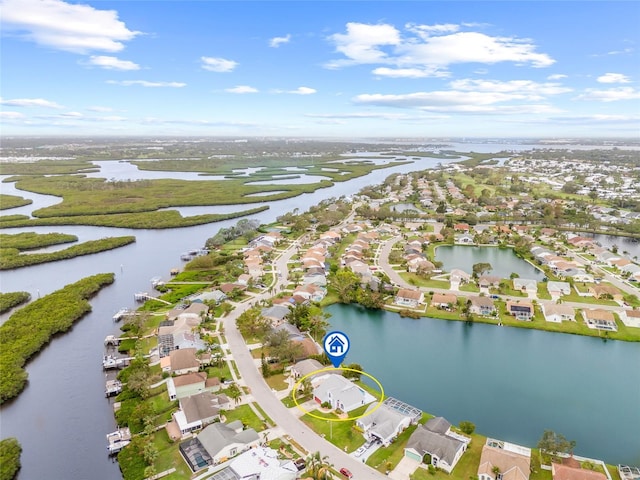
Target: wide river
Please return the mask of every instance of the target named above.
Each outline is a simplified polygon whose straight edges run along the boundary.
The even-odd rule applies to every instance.
[[[179,256],[183,251],[199,247],[220,228],[234,224],[237,219],[213,224],[166,230],[137,230],[97,227],[41,227],[26,229],[5,229],[2,233],[16,233],[22,231],[63,232],[77,235],[83,241],[107,236],[136,235],[137,243],[116,250],[55,263],[2,272],[0,286],[2,292],[25,290],[36,298],[89,275],[104,272],[116,272],[116,282],[104,290],[92,300],[93,311],[75,325],[71,331],[56,338],[28,363],[29,385],[16,400],[0,408],[1,438],[16,436],[23,446],[21,480],[44,479],[121,479],[118,466],[107,457],[105,434],[115,429],[111,402],[104,398],[104,376],[101,365],[104,336],[120,332],[110,318],[120,307],[134,307],[133,292],[150,290],[150,278],[157,276],[167,277],[171,268],[180,265]],[[612,381],[603,383],[604,375],[576,376],[574,367],[585,362],[597,370],[601,364],[589,349],[582,350],[582,339],[563,335],[546,337],[573,352],[567,362],[553,365],[551,369],[564,374],[564,382],[556,382],[536,392],[537,398],[551,398],[564,405],[570,402],[574,409],[581,409],[583,399],[573,396],[575,382],[589,385],[589,395],[601,399],[599,408],[588,421],[578,420],[589,426],[595,418],[619,411],[621,399],[627,397],[640,406],[638,370],[630,372],[619,367],[625,364],[638,366],[638,345],[608,342],[607,366],[615,355],[615,367],[606,370]],[[505,354],[502,359],[485,365],[484,375],[502,380],[500,389],[470,388],[463,393],[466,410],[462,404],[457,415],[429,400],[423,409],[447,416],[454,422],[466,418],[478,424],[480,432],[493,434],[493,421],[475,414],[480,399],[490,399],[496,407],[494,415],[496,423],[501,421],[502,405],[527,402],[529,408],[519,417],[509,416],[509,422],[524,424],[543,414],[547,407],[530,399],[522,398],[523,384],[531,382],[528,373],[532,369],[542,378],[548,378],[549,371],[534,368],[541,363],[538,357],[530,357],[530,370],[512,373],[512,358]],[[417,361],[403,364],[407,366],[402,375],[397,375],[396,382],[406,381],[405,390],[410,392],[417,383],[416,376],[426,385],[455,358],[465,358],[470,368],[452,372],[447,384],[432,385],[442,396],[451,391],[448,403],[462,402],[454,386],[474,384],[475,367],[483,357],[469,358],[465,347],[474,336],[463,332],[456,339],[452,336],[446,350],[447,354],[426,365]],[[279,214],[296,209],[303,211],[329,197],[349,196],[367,185],[379,183],[392,173],[405,173],[433,167],[447,160],[422,158],[414,163],[375,171],[366,176],[294,198],[275,202],[265,202],[271,209],[254,216],[264,223],[272,222]],[[603,445],[593,454],[605,456],[608,461],[640,462],[639,456],[627,449],[625,454],[609,458],[605,446],[615,439],[594,430],[594,437]],[[27,214],[34,209],[57,203],[60,199],[18,191],[23,197],[36,199],[33,205],[1,212]],[[512,351],[506,338],[500,343],[492,341],[485,344],[485,356],[490,359],[495,352]],[[215,207],[186,207],[177,209],[185,215],[222,211]],[[397,390],[397,397],[422,407],[415,397]],[[496,151],[506,148],[523,150],[523,146],[492,145],[483,147]],[[123,173],[109,172],[107,178],[127,179],[127,168]],[[613,425],[632,423],[633,410],[624,421],[616,419]],[[450,329],[460,328],[455,324],[440,321],[440,328]],[[375,337],[368,345],[376,349],[383,341]],[[183,178],[181,173],[169,172],[166,177]],[[3,193],[11,193],[11,185],[2,184]],[[521,437],[514,435],[504,439],[518,442]],[[555,422],[551,425],[541,424],[539,429],[554,428]],[[566,409],[561,415],[570,417],[572,409]],[[573,429],[562,429],[570,439]],[[503,329],[500,334],[508,336],[512,329]],[[408,345],[416,339],[408,339],[406,351],[413,351]],[[481,326],[474,326],[473,333],[482,331]],[[540,348],[544,355],[550,354],[547,348]],[[373,368],[364,357],[362,361],[369,368]],[[391,356],[386,360],[393,363],[397,357]]]
[[[477,432],[499,439],[534,447],[545,429],[556,431],[577,442],[576,454],[604,460],[609,463],[640,464],[640,349],[637,343],[605,341],[596,338],[482,324],[474,324],[426,318],[415,320],[390,312],[368,310],[358,306],[336,304],[327,308],[332,328],[342,331],[349,337],[351,344],[345,363],[357,363],[379,380],[386,393],[430,413],[443,416],[455,425],[465,419],[475,423]]]

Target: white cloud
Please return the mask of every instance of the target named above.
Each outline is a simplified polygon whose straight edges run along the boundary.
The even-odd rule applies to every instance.
[[[570,88],[561,86],[559,83],[540,83],[528,80],[514,80],[505,82],[493,80],[460,79],[450,82],[450,86],[456,90],[483,92],[498,92],[509,93],[514,92],[528,95],[530,99],[537,99],[542,98],[542,95],[555,95],[574,91]]]
[[[547,80],[560,80],[566,78],[568,78],[568,75],[562,74],[552,74],[547,77]]]
[[[445,71],[435,69],[413,68],[398,68],[378,67],[372,71],[373,74],[379,76],[395,78],[414,78],[437,77],[444,77],[449,76],[449,73]]]
[[[187,85],[186,83],[178,82],[156,82],[141,80],[125,80],[121,81],[111,80],[107,80],[106,83],[117,85],[126,86],[139,86],[151,88],[165,87],[174,88],[181,88]]]
[[[548,119],[554,122],[564,124],[609,124],[613,123],[617,124],[634,123],[640,122],[640,116],[617,115],[595,114],[596,115],[573,116],[563,116],[553,117]]]
[[[405,25],[406,29],[424,39],[434,34],[438,35],[440,34],[451,33],[459,31],[460,26],[456,24],[447,24],[425,25],[418,25],[409,23]]]
[[[67,112],[59,114],[60,117],[67,118],[81,118],[85,116],[82,113],[74,111],[70,111],[72,112]]]
[[[534,113],[556,113],[562,111],[545,103],[502,105],[495,105],[501,103],[519,101],[537,101],[541,99],[538,95],[532,95],[526,92],[467,91],[455,90],[444,91],[419,92],[398,95],[388,94],[363,94],[355,97],[351,100],[357,104],[371,105],[387,107],[411,108],[429,112],[452,112],[478,114],[511,114]]]
[[[631,83],[629,77],[623,74],[617,73],[607,73],[597,78],[598,83]]]
[[[338,120],[345,119],[380,119],[396,121],[401,120],[424,120],[448,118],[444,115],[409,115],[404,113],[360,112],[356,112],[354,113],[326,114],[305,114],[306,117],[328,119],[334,119]]]
[[[301,95],[307,95],[314,94],[318,91],[314,89],[309,87],[301,86],[294,90],[288,91],[285,93]]]
[[[378,47],[392,45],[399,45],[401,42],[400,33],[394,26],[385,24],[371,25],[351,22],[346,24],[347,30],[347,34],[334,34],[329,37],[332,42],[336,44],[336,50],[346,56],[348,60],[341,59],[329,63],[326,67],[333,68],[346,65],[368,63],[384,63],[389,62],[387,54]]]
[[[141,66],[131,61],[118,59],[117,57],[111,56],[91,56],[86,64],[100,67],[106,69],[129,71],[132,70],[139,70]]]
[[[0,118],[12,120],[20,119],[25,118],[25,115],[19,112],[7,111],[1,111],[0,114]]]
[[[9,106],[26,107],[39,107],[52,108],[59,109],[64,107],[54,102],[45,99],[37,98],[25,98],[21,99],[0,100],[0,104]]]
[[[270,39],[269,43],[270,47],[274,48],[278,48],[280,45],[284,44],[289,43],[291,39],[291,35],[287,34],[286,36],[282,37],[275,37],[271,39]]]
[[[240,85],[230,88],[224,90],[229,93],[242,94],[253,93],[257,93],[260,91],[259,90],[253,87],[245,85]]]
[[[620,87],[602,90],[589,88],[585,89],[584,93],[578,96],[577,98],[583,100],[591,100],[607,102],[625,100],[640,99],[640,92],[631,87]]]
[[[346,58],[334,60],[324,66],[331,68],[361,64],[379,64],[396,66],[395,70],[390,68],[374,70],[374,74],[410,78],[421,78],[429,72],[445,72],[450,65],[460,63],[475,63],[492,64],[502,62],[512,62],[519,65],[529,65],[533,67],[547,67],[556,62],[548,54],[536,52],[536,46],[531,40],[507,36],[492,36],[482,33],[470,31],[459,31],[461,26],[452,24],[434,25],[406,25],[404,36],[394,25],[384,24],[371,25],[351,22],[347,24],[347,33],[330,35],[329,40],[336,45],[336,51],[343,54]]]
[[[94,50],[116,52],[124,48],[123,42],[131,40],[141,33],[128,29],[124,22],[118,20],[118,12],[111,10],[100,10],[88,5],[72,4],[59,0],[2,0],[2,24],[5,29],[17,31],[24,34],[26,38],[39,44],[57,49],[79,53],[86,53]]]
[[[238,63],[232,60],[217,57],[211,57],[201,56],[202,68],[206,70],[221,73],[227,73],[233,71],[238,65]]]

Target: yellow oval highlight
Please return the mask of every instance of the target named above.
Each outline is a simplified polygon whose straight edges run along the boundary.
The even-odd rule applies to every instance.
[[[292,391],[292,398],[297,408],[305,414],[317,419],[335,422],[339,422],[355,420],[362,418],[371,414],[377,410],[382,404],[384,400],[384,390],[381,383],[373,376],[365,372],[355,369],[343,367],[333,368],[335,367],[328,367],[326,368],[314,371],[300,378],[295,384]],[[321,372],[326,372],[337,371],[339,370],[355,372],[366,376],[374,381],[378,386],[380,390],[380,399],[372,410],[361,415],[353,417],[348,417],[343,419],[339,418],[334,418],[336,419],[322,417],[314,414],[304,409],[298,402],[297,396],[298,388],[304,380],[311,376]]]

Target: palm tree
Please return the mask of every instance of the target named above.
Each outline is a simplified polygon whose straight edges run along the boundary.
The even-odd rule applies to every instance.
[[[314,480],[331,480],[333,477],[330,471],[331,465],[328,460],[328,456],[321,456],[320,452],[316,451],[307,458],[307,473],[311,475]]]
[[[501,473],[500,467],[496,466],[495,465],[492,469],[493,474],[494,473],[496,480],[498,479]]]

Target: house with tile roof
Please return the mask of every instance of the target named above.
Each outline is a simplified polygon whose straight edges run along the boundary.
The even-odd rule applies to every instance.
[[[546,321],[556,323],[560,323],[563,321],[575,321],[575,313],[574,308],[568,305],[551,303],[543,303],[541,306],[542,311]]]
[[[552,472],[553,480],[607,480],[608,478],[605,474],[592,470],[582,468],[579,466],[571,466],[562,464],[552,463]]]
[[[528,480],[531,472],[531,450],[528,448],[492,439],[488,439],[482,450],[478,471],[478,480]]]
[[[617,327],[613,313],[611,311],[602,309],[583,309],[582,314],[585,322],[589,328],[602,330],[617,331]]]

